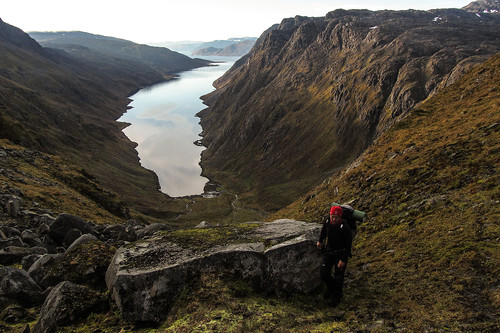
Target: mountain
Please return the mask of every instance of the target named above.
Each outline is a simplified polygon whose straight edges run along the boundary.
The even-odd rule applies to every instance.
[[[30,32],[30,36],[36,40],[44,47],[61,49],[72,55],[77,57],[82,55],[93,60],[99,56],[104,55],[141,63],[143,65],[148,65],[160,70],[165,74],[171,74],[190,69],[194,66],[203,66],[207,63],[202,60],[192,59],[182,54],[175,52],[163,47],[155,47],[141,44],[137,44],[126,40],[75,31],[68,32]]]
[[[490,59],[477,66],[456,82],[411,110],[405,119],[393,126],[377,140],[361,157],[289,206],[273,215],[269,219],[285,217],[314,222],[326,213],[331,202],[349,203],[355,208],[366,212],[369,218],[358,227],[358,234],[354,240],[354,255],[350,264],[353,271],[349,281],[349,304],[354,317],[374,315],[383,322],[381,331],[391,331],[390,326],[402,324],[410,331],[492,332],[498,330],[498,315],[500,311],[500,290],[498,285],[500,273],[500,172],[500,52]]]
[[[191,54],[198,56],[205,56],[209,55],[222,56],[242,56],[249,52],[255,43],[255,39],[247,39],[240,42],[236,42],[228,45],[223,48],[217,48],[212,46],[205,48],[198,49]]]
[[[463,9],[472,12],[476,13],[479,15],[482,13],[496,13],[500,12],[500,4],[498,0],[479,0],[481,1],[476,1],[472,2],[466,6],[463,7]]]
[[[238,61],[225,75],[215,82],[216,90],[203,98],[209,107],[199,113],[203,130],[202,142],[207,148],[202,154],[202,167],[205,176],[222,184],[229,191],[238,193],[244,203],[260,209],[275,210],[295,200],[305,191],[318,184],[335,171],[353,161],[378,137],[393,124],[401,119],[418,104],[454,82],[472,66],[483,61],[500,50],[498,35],[500,27],[500,15],[492,13],[477,14],[459,9],[438,9],[426,11],[393,11],[337,10],[319,18],[299,17],[286,19],[262,35],[250,53]]]
[[[434,332],[497,332],[499,319],[500,233],[499,217],[500,117],[500,53],[471,70],[455,82],[409,112],[404,120],[390,127],[361,157],[289,206],[267,218],[286,218],[266,225],[258,222],[212,226],[205,221],[198,228],[156,231],[159,225],[144,226],[131,219],[126,225],[94,225],[62,213],[55,221],[79,222],[78,227],[99,235],[99,241],[86,234],[62,254],[44,256],[27,274],[19,268],[22,254],[41,250],[28,244],[41,229],[37,224],[50,218],[42,208],[50,201],[83,200],[81,212],[87,219],[102,211],[84,198],[61,186],[61,179],[82,179],[81,184],[95,189],[95,183],[59,159],[14,146],[0,149],[2,165],[0,180],[10,177],[10,192],[21,186],[40,188],[40,197],[48,199],[0,226],[3,245],[22,239],[25,246],[0,249],[0,260],[12,262],[2,267],[0,331],[10,332],[50,330],[56,326],[58,332],[120,331],[147,332]],[[350,204],[368,214],[368,219],[359,225],[346,275],[343,300],[337,308],[328,308],[318,291],[304,296],[300,291],[311,290],[319,279],[317,269],[322,259],[308,233],[321,227],[316,223],[334,201]],[[50,235],[66,231],[67,237],[56,238],[63,244],[56,249],[61,252],[74,230],[54,222],[50,227]],[[44,165],[43,172],[27,177],[26,171]],[[0,202],[6,203],[9,195],[0,195]],[[151,320],[135,326],[130,321]],[[104,280],[117,288],[107,289]],[[29,260],[22,260],[22,267],[26,269]],[[2,209],[0,215],[4,220],[7,210]],[[293,221],[293,216],[309,223]],[[281,289],[281,297],[271,294]],[[264,277],[258,274],[274,269]],[[260,281],[267,287],[263,292]],[[42,293],[49,286],[50,293]]]
[[[215,55],[224,56],[241,56],[248,52],[257,39],[254,37],[243,37],[241,38],[232,38],[225,40],[217,40],[206,42],[187,41],[177,42],[165,42],[152,44],[159,46],[166,47],[176,51],[197,56]]]
[[[28,148],[63,157],[94,177],[105,188],[116,193],[139,214],[149,210],[148,214],[163,216],[171,214],[177,216],[183,208],[158,191],[159,185],[155,174],[141,167],[134,144],[120,131],[127,125],[115,122],[126,109],[130,101],[127,97],[141,88],[170,78],[178,71],[206,65],[206,61],[194,60],[161,48],[147,48],[128,42],[98,37],[96,43],[88,42],[86,46],[77,45],[75,40],[73,45],[52,43],[62,49],[42,47],[27,34],[17,28],[0,21],[0,138]],[[132,55],[127,58],[122,52],[113,49],[120,44]],[[120,218],[130,217],[119,210],[114,212]],[[182,61],[167,62],[170,55]],[[134,49],[142,53],[134,54]],[[145,61],[140,59],[144,53]],[[108,41],[112,46],[105,46]],[[106,49],[115,50],[107,53]]]

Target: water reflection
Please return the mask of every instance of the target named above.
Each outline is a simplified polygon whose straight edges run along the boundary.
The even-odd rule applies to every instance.
[[[138,144],[137,148],[142,166],[157,173],[162,191],[173,197],[203,193],[203,189],[208,180],[201,176],[200,155],[204,147],[197,146],[193,143],[200,139],[201,129],[198,118],[194,115],[205,107],[199,97],[214,90],[212,83],[234,64],[235,58],[223,58],[225,62],[212,67],[201,68],[182,73],[179,78],[174,81],[159,84],[141,90],[129,98],[133,100],[130,105],[132,109],[128,110],[119,120],[132,124],[123,130],[129,139]],[[220,58],[211,60],[220,61]]]

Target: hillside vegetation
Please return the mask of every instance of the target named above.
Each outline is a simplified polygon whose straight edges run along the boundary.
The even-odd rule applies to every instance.
[[[366,212],[369,218],[359,226],[345,283],[345,296],[339,307],[330,310],[320,296],[294,296],[287,298],[268,297],[255,291],[245,283],[225,274],[206,274],[186,288],[176,302],[165,323],[157,328],[142,328],[123,323],[115,309],[105,314],[94,314],[78,325],[61,329],[62,332],[85,332],[97,329],[103,332],[125,331],[130,332],[354,332],[495,332],[499,330],[500,296],[500,186],[498,170],[500,166],[500,75],[500,53],[483,64],[475,68],[458,82],[413,109],[406,119],[392,127],[356,162],[333,176],[296,202],[268,218],[294,218],[315,223],[325,214],[331,202],[351,203],[355,208]],[[196,247],[211,243],[221,235],[213,235],[213,229],[182,231],[183,240],[191,242],[196,234]]]
[[[411,326],[412,330],[491,331],[498,330],[500,306],[500,89],[500,53],[445,91],[418,106],[402,121],[389,130],[358,160],[349,167],[330,178],[296,202],[269,218],[287,217],[316,222],[325,212],[331,202],[349,203],[357,209],[367,212],[369,219],[361,225],[356,239],[346,302],[355,311],[372,308],[371,315],[376,314],[387,323],[395,319]]]

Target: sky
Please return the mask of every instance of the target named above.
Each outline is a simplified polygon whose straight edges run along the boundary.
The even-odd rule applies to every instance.
[[[324,16],[329,12],[339,8],[348,9],[365,9],[376,10],[385,9],[398,10],[407,9],[460,8],[468,4],[471,0],[391,0],[379,1],[357,0],[185,0],[13,0],[2,0],[0,4],[0,19],[27,32],[36,31],[82,31],[102,35],[126,39],[138,43],[157,43],[169,41],[208,41],[238,37],[257,37],[269,27],[285,18],[297,16]]]

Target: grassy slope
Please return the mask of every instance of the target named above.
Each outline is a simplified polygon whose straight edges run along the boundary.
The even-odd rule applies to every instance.
[[[413,110],[410,115],[378,140],[356,165],[333,177],[300,200],[273,216],[275,218],[283,216],[312,221],[318,218],[331,201],[344,202],[353,201],[352,205],[370,215],[368,223],[362,224],[355,246],[355,254],[351,266],[353,273],[349,285],[348,302],[366,309],[371,308],[383,318],[402,322],[415,329],[430,328],[461,330],[498,330],[500,303],[499,277],[500,273],[500,204],[500,191],[498,169],[500,165],[500,55],[496,55],[483,66],[477,68],[458,83]]]
[[[370,217],[360,228],[354,244],[354,255],[349,264],[344,300],[337,309],[328,309],[320,298],[299,296],[283,299],[258,294],[245,285],[225,276],[205,275],[181,296],[166,322],[158,329],[135,328],[120,321],[116,312],[93,316],[85,323],[70,329],[85,332],[98,328],[102,331],[179,332],[250,332],[411,331],[493,332],[499,330],[500,292],[499,286],[500,266],[500,192],[498,175],[500,144],[499,124],[500,116],[500,56],[499,54],[446,90],[423,103],[405,119],[378,140],[356,164],[334,176],[293,204],[275,214],[271,218],[288,217],[314,222],[325,212],[331,201],[348,202],[354,200],[352,205],[367,212]]]
[[[6,140],[0,140],[0,148],[10,151],[0,158],[1,165],[0,180],[1,193],[10,188],[21,190],[24,209],[37,210],[50,213],[55,217],[60,213],[68,213],[82,217],[86,220],[99,224],[107,224],[124,223],[124,219],[111,213],[110,207],[115,207],[116,209],[125,208],[115,194],[103,188],[89,175],[76,165],[72,164],[57,156],[45,154],[12,144]]]

